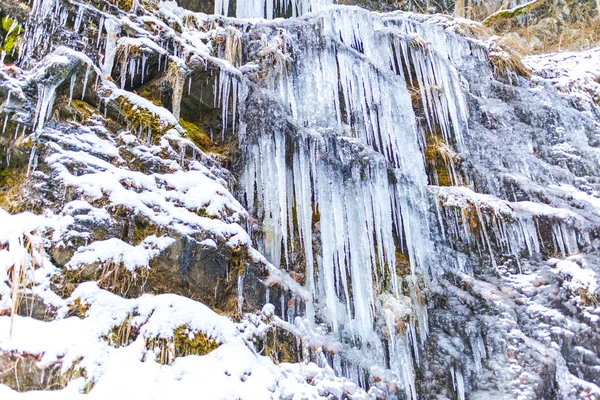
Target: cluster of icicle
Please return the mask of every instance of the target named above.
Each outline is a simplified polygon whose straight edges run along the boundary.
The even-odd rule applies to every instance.
[[[467,106],[457,74],[450,61],[445,35],[432,33],[428,43],[421,39],[418,25],[398,18],[386,19],[359,9],[334,8],[302,27],[302,40],[288,44],[295,49],[294,62],[266,81],[298,126],[293,132],[275,128],[269,123],[255,124],[245,134],[245,125],[253,123],[242,116],[239,129],[245,157],[245,170],[240,180],[247,206],[262,220],[261,250],[275,266],[291,267],[290,254],[303,252],[306,286],[314,298],[306,304],[308,321],[317,316],[343,337],[359,337],[365,366],[387,367],[409,396],[416,397],[413,366],[419,357],[418,343],[425,341],[428,330],[426,306],[419,301],[417,273],[427,273],[438,268],[431,256],[427,184],[423,151],[425,129],[419,129],[407,84],[421,92],[429,129],[437,128],[450,145],[460,147],[466,123]],[[397,276],[397,253],[408,255],[411,274],[405,277]],[[217,92],[229,97],[231,84],[222,74]],[[226,104],[228,97],[222,97],[220,104]],[[235,102],[243,105],[244,97]],[[316,246],[312,240],[321,238]]]
[[[317,11],[324,6],[332,4],[333,0],[238,0],[235,4],[234,16],[238,18],[259,18],[263,17],[272,19],[277,16],[288,16],[296,17],[311,12]],[[228,16],[230,12],[230,6],[231,0],[215,0],[215,14]]]
[[[549,246],[548,250],[553,253],[560,253],[563,257],[577,252],[591,242],[588,231],[580,228],[580,217],[564,209],[556,209],[546,205],[527,202],[517,202],[511,203],[497,199],[488,195],[479,195],[464,187],[456,188],[430,187],[434,195],[437,218],[443,239],[452,247],[457,248],[464,246],[468,249],[468,253],[476,252],[481,256],[485,254],[489,255],[492,265],[496,265],[496,254],[503,254],[513,257],[520,269],[520,259],[524,257],[534,257],[540,254],[544,246]],[[544,222],[551,224],[551,243],[541,235],[546,229],[539,226]]]

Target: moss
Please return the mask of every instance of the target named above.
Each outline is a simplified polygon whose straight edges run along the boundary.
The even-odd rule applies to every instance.
[[[133,316],[129,314],[122,323],[112,328],[110,332],[106,335],[101,338],[106,341],[111,345],[117,348],[127,346],[134,342],[138,336],[139,332],[139,328],[132,325],[131,321]]]
[[[23,168],[12,168],[6,167],[0,171],[0,207],[11,213],[23,212],[26,206],[22,188],[26,180],[26,170]]]
[[[149,110],[139,105],[135,105],[125,97],[119,96],[114,101],[114,103],[125,120],[129,128],[143,131],[144,135],[150,130],[152,142],[157,142],[166,132],[175,126],[168,124],[161,120],[159,116],[156,115]]]
[[[205,130],[196,124],[187,121],[183,119],[180,119],[179,122],[181,126],[185,129],[186,135],[197,147],[206,152],[212,151],[216,148],[216,144],[210,139]]]
[[[534,0],[518,6],[511,9],[502,9],[492,14],[485,19],[482,23],[484,26],[491,27],[498,23],[510,20],[515,18],[519,16],[530,12],[544,3],[547,0]]]
[[[4,50],[8,56],[13,58],[17,58],[18,54],[19,37],[23,34],[24,30],[20,24],[15,20],[5,15],[1,20],[0,28],[0,32],[1,50]],[[17,25],[11,30],[14,24]]]
[[[187,326],[179,326],[174,332],[175,353],[177,357],[191,355],[206,355],[219,347],[218,343],[215,339],[211,338],[202,332],[194,332]]]
[[[6,353],[2,352],[0,355],[0,382],[16,391],[22,392],[36,390],[59,390],[63,389],[73,380],[79,378],[87,378],[86,371],[79,366],[81,359],[76,361],[64,372],[62,372],[62,364],[59,362],[41,368],[37,364],[41,355],[29,354],[22,354],[15,352]],[[89,379],[84,389],[84,393],[88,393],[93,386],[94,382]]]
[[[60,117],[64,120],[74,120],[80,122],[85,122],[96,113],[96,109],[88,103],[82,100],[72,99],[71,102],[65,101],[58,106],[59,113]]]
[[[203,332],[199,331],[195,331],[185,324],[176,328],[173,332],[173,336],[169,338],[165,338],[157,337],[146,340],[146,348],[157,355],[157,360],[160,364],[169,365],[178,357],[182,357],[190,355],[196,355],[200,356],[208,354],[219,347],[219,343],[214,339]]]
[[[408,276],[411,272],[410,262],[407,256],[402,253],[398,250],[396,250],[396,272],[398,276],[403,277]]]
[[[152,102],[154,105],[163,107],[163,105],[162,101],[160,97],[160,94],[157,95],[154,90],[148,87],[146,87],[138,94],[142,97]]]
[[[85,318],[86,314],[90,307],[90,305],[82,302],[80,298],[76,298],[73,302],[68,305],[68,308],[67,317],[75,316],[81,319]]]
[[[312,225],[314,229],[319,222],[320,222],[320,214],[318,206],[313,201]]]
[[[111,4],[112,4],[116,6],[123,11],[128,12],[132,10],[133,6],[133,0],[109,0]]]
[[[298,339],[291,333],[282,329],[273,326],[260,337],[254,338],[255,347],[261,354],[270,358],[275,364],[284,363],[294,363],[300,361],[300,353],[298,343]]]
[[[424,153],[425,153],[426,167],[430,182],[430,183],[439,185],[440,186],[449,186],[453,185],[453,180],[447,160],[446,161],[447,155],[442,153],[446,147],[445,141],[437,136],[428,136],[426,145]]]
[[[133,240],[131,244],[135,246],[139,244],[148,237],[155,234],[158,238],[162,235],[162,231],[161,227],[155,224],[148,218],[144,216],[140,215],[136,215],[133,221],[134,225],[133,234]]]

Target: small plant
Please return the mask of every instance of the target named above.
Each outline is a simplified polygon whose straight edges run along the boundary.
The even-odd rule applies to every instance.
[[[162,338],[164,337],[145,338],[145,347],[156,354],[159,364],[168,365],[172,364],[175,358],[191,355],[205,355],[219,347],[219,342],[200,331],[194,331],[187,324],[174,329],[172,337]]]
[[[108,335],[102,337],[107,342],[117,348],[127,346],[133,342],[137,337],[139,333],[139,327],[132,325],[132,321],[133,315],[129,314],[122,323],[112,328]]]
[[[65,388],[73,379],[82,378],[87,379],[87,375],[85,370],[79,366],[81,359],[76,360],[67,370],[63,372],[62,363],[59,361],[46,366],[37,366],[42,357],[42,354],[33,354],[13,352],[0,352],[0,382],[14,390],[21,392],[36,390],[60,390]],[[90,379],[87,382],[83,392],[88,393],[94,385],[94,381]]]
[[[531,72],[523,63],[520,55],[515,49],[515,44],[508,38],[503,38],[495,37],[491,39],[488,56],[493,68],[494,75],[499,78],[503,78],[512,83],[517,76],[521,76],[527,78],[531,76]]]
[[[85,318],[86,314],[90,307],[90,305],[82,302],[80,298],[76,298],[73,302],[68,305],[68,311],[66,316],[68,317],[75,316],[81,319]]]
[[[586,288],[580,288],[577,293],[581,299],[582,302],[584,307],[592,306],[597,307],[600,303],[597,294],[593,292],[591,292]]]
[[[18,241],[12,241],[3,245],[13,256],[14,263],[7,268],[7,274],[10,278],[10,286],[11,308],[10,313],[11,317],[10,326],[10,336],[12,337],[14,317],[18,312],[24,293],[32,284],[30,280],[34,270],[40,265],[43,259],[43,250],[42,243],[33,235],[25,232]]]
[[[414,48],[418,48],[424,52],[426,52],[429,48],[430,43],[425,41],[421,36],[417,35],[413,35],[408,44]]]

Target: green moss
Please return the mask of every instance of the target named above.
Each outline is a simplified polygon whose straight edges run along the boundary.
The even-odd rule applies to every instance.
[[[197,147],[206,152],[213,151],[216,147],[215,143],[210,139],[205,130],[196,124],[187,121],[183,119],[179,119],[179,124],[186,130],[186,135]]]
[[[275,364],[284,363],[293,363],[300,362],[298,340],[294,335],[282,329],[275,327],[271,327],[262,337],[254,338],[255,346],[261,354],[270,358]]]
[[[18,55],[18,49],[19,37],[23,34],[24,30],[21,26],[17,21],[5,15],[1,20],[0,29],[0,40],[2,44],[1,49],[5,51],[8,56],[12,56],[15,59]],[[11,31],[11,27],[15,24],[17,25]]]
[[[111,345],[117,348],[127,346],[135,341],[139,333],[139,328],[132,325],[131,322],[133,315],[128,315],[122,323],[112,328],[110,332],[106,335],[101,338]]]
[[[157,142],[166,132],[175,126],[166,123],[159,117],[146,108],[139,105],[135,105],[125,97],[119,96],[114,101],[114,103],[130,128],[135,129],[142,129],[145,134],[150,129],[152,142]]]
[[[160,98],[160,93],[156,93],[156,92],[152,86],[148,86],[150,87],[144,87],[144,89],[140,91],[139,95],[144,98],[152,102],[154,105],[159,106],[163,106],[162,101]]]
[[[161,227],[155,224],[148,218],[142,215],[135,215],[133,222],[134,226],[133,233],[133,238],[132,245],[136,245],[140,244],[143,240],[150,236],[155,235],[159,238],[162,234],[162,230]]]
[[[171,364],[177,357],[182,357],[190,355],[198,355],[200,356],[208,354],[219,347],[219,343],[214,339],[210,337],[203,332],[199,331],[195,331],[185,324],[173,330],[173,336],[169,338],[163,338],[157,337],[146,340],[146,348],[157,355],[157,360],[160,364],[167,365]]]
[[[218,342],[214,339],[199,331],[195,332],[187,326],[179,326],[174,332],[173,341],[174,339],[176,357],[191,355],[206,355],[219,347]]]
[[[530,12],[541,5],[546,1],[544,0],[534,0],[515,7],[511,9],[505,9],[503,8],[487,17],[482,23],[485,26],[491,27],[498,23],[507,21],[515,18],[519,16]]]
[[[79,378],[87,378],[86,371],[79,366],[81,359],[76,360],[64,373],[60,362],[49,366],[43,367],[38,366],[38,356],[34,354],[22,354],[15,352],[5,353],[0,351],[0,382],[5,385],[19,392],[23,392],[37,390],[59,390],[63,389],[73,380]],[[84,389],[84,393],[88,393],[94,385],[93,380],[88,380]]]
[[[70,103],[67,101],[62,102],[58,107],[60,118],[67,121],[72,120],[79,122],[87,122],[88,119],[96,113],[96,109],[85,101],[74,99],[72,99]]]
[[[426,146],[424,151],[428,175],[432,184],[436,184],[440,186],[452,186],[453,184],[449,166],[448,166],[443,153],[445,146],[445,142],[439,136],[431,136],[428,137]]]
[[[408,275],[411,273],[410,262],[407,256],[402,253],[398,250],[396,250],[396,272],[398,276],[403,277]]]
[[[22,168],[6,168],[0,170],[0,207],[11,213],[22,212],[25,208],[25,199],[23,197],[22,186],[24,185],[26,178],[26,171]]]
[[[86,315],[88,310],[89,310],[90,306],[89,304],[82,303],[80,298],[76,298],[73,302],[68,305],[68,308],[67,317],[75,316],[81,319],[85,318]]]
[[[133,0],[110,0],[111,3],[116,6],[123,11],[127,12],[131,11],[131,10],[133,6]]]

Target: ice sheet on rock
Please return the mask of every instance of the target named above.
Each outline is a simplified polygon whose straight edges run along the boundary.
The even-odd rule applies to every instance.
[[[594,214],[600,215],[600,193],[597,192],[587,193],[578,189],[571,185],[565,184],[559,185],[550,185],[550,189],[555,189],[559,191],[567,194],[571,196],[577,200],[582,201],[590,205],[592,209]]]

